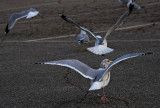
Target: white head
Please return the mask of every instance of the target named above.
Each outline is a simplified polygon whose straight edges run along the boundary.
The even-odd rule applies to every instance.
[[[86,34],[86,32],[82,30],[81,30],[80,34]]]
[[[108,66],[112,61],[108,59],[104,59],[104,61],[103,59],[100,65],[101,68],[107,68]]]

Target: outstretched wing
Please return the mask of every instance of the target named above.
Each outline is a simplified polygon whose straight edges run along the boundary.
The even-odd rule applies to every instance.
[[[67,67],[72,69],[79,73],[84,77],[87,78],[92,79],[96,78],[94,77],[97,76],[98,72],[98,70],[93,69],[87,65],[79,61],[79,60],[72,59],[70,60],[62,60],[54,61],[39,63],[35,63],[38,64],[44,64],[57,65]]]
[[[59,14],[60,17],[69,23],[74,24],[76,27],[89,33],[99,41],[95,34],[89,30],[79,25],[74,21],[70,18],[62,14]]]
[[[10,18],[6,27],[5,33],[6,32],[7,34],[9,30],[11,30],[16,22],[17,21],[22,18],[26,17],[28,13],[28,10],[25,10],[27,11],[23,11],[18,13],[13,13]]]
[[[132,54],[128,54],[118,58],[111,63],[109,65],[104,72],[100,74],[96,77],[96,81],[101,81],[103,77],[103,75],[104,77],[106,73],[110,71],[108,70],[116,64],[124,60],[131,58],[145,55],[152,54],[154,53],[134,53]]]
[[[121,16],[116,23],[116,24],[111,27],[107,32],[105,36],[105,39],[110,35],[112,31],[116,29],[116,28],[120,26],[121,23],[122,25],[122,23],[128,15],[129,13],[129,11],[127,11],[122,15]]]

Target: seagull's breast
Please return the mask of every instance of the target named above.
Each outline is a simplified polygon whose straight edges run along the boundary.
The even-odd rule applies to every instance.
[[[91,81],[91,86],[89,90],[91,91],[92,90],[97,90],[102,88],[108,85],[108,84],[110,80],[110,72],[109,72],[103,77],[102,81],[97,81],[95,82]]]
[[[37,11],[35,12],[29,12],[26,19],[32,18],[33,17],[39,14],[39,12]]]
[[[103,77],[102,82],[103,80],[103,86],[101,87],[104,87],[108,85],[110,80],[110,72],[109,72]]]

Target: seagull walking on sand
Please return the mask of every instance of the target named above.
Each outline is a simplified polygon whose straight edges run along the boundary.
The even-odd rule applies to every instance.
[[[83,63],[78,60],[73,59],[67,60],[50,61],[49,62],[35,63],[36,64],[42,64],[57,65],[66,67],[70,68],[74,70],[80,74],[84,77],[90,79],[91,81],[91,85],[89,89],[89,91],[97,90],[102,89],[103,89],[103,95],[101,99],[105,104],[107,101],[107,99],[104,91],[104,87],[107,86],[110,80],[110,72],[112,67],[122,61],[130,58],[146,55],[151,54],[153,53],[134,53],[132,54],[127,54],[120,57],[113,61],[112,61],[108,59],[103,60],[101,64],[101,67],[103,68],[95,69],[94,69]]]
[[[102,37],[98,35],[96,35],[92,32],[86,28],[83,27],[79,25],[74,21],[70,18],[62,14],[59,14],[61,18],[68,22],[69,23],[73,24],[74,25],[81,30],[85,31],[89,33],[96,39],[95,44],[95,46],[93,47],[87,48],[87,50],[95,54],[100,55],[104,55],[104,54],[112,52],[114,50],[111,48],[107,47],[107,39],[106,41],[107,37],[111,34],[111,32],[121,25],[125,18],[128,16],[129,12],[130,11],[125,11],[125,13],[120,17],[116,23],[117,24],[115,24],[110,28],[109,29],[104,37]]]
[[[43,18],[39,12],[39,11],[36,10],[32,8],[29,9],[21,12],[15,13],[13,13],[10,17],[7,25],[5,31],[6,36],[7,34],[13,27],[16,22],[21,19],[26,17],[26,19],[29,19],[33,17],[38,15],[42,18]]]

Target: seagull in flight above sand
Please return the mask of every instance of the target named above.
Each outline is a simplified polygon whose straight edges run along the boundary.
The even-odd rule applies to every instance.
[[[102,88],[103,88],[103,97],[101,99],[104,103],[107,102],[107,99],[104,92],[104,87],[107,86],[110,80],[110,72],[112,67],[122,61],[130,58],[146,55],[151,54],[153,53],[134,53],[132,54],[127,54],[120,57],[113,61],[109,60],[110,59],[104,60],[102,61],[101,66],[103,68],[95,69],[94,69],[83,63],[78,60],[73,59],[67,60],[50,61],[49,62],[35,63],[36,64],[42,64],[57,65],[66,67],[70,68],[74,70],[80,74],[84,77],[90,79],[91,81],[91,85],[89,89],[89,91],[98,90]]]
[[[143,6],[139,6],[139,5],[135,3],[135,0],[118,0],[119,2],[125,5],[126,5],[129,10],[129,16],[130,14],[131,13],[133,9],[139,9],[143,8]]]
[[[138,10],[144,8],[144,6],[141,6],[132,1],[129,1],[127,4],[128,9],[129,7],[129,16],[130,14],[134,9]]]
[[[99,55],[103,55],[107,53],[109,53],[113,51],[114,50],[108,47],[107,46],[107,39],[106,41],[107,37],[111,34],[111,32],[121,25],[125,18],[128,16],[129,12],[130,11],[125,11],[125,13],[120,17],[116,23],[117,24],[115,24],[110,28],[109,29],[104,37],[102,37],[98,35],[96,35],[92,32],[86,28],[83,27],[79,25],[74,21],[70,18],[62,14],[59,14],[60,17],[69,23],[73,24],[74,25],[79,29],[85,31],[89,33],[96,39],[95,44],[95,46],[93,47],[87,48],[87,50],[95,54]]]
[[[78,33],[77,40],[78,44],[88,43],[89,42],[89,38],[86,32],[87,31],[82,30],[81,30],[79,35]],[[66,20],[66,16],[62,15],[64,14],[59,14],[59,16],[60,16],[66,21],[69,23],[70,23],[74,22],[72,23],[77,25],[75,26],[78,27],[80,26],[77,24],[72,20],[73,21],[71,22],[67,21],[72,19],[68,18]]]
[[[33,17],[38,15],[42,18],[43,18],[39,12],[39,11],[36,10],[32,8],[29,9],[21,12],[15,13],[13,13],[10,17],[7,25],[5,31],[6,36],[8,32],[12,29],[14,25],[18,20],[23,18],[26,17],[26,19],[29,19]]]

